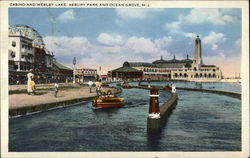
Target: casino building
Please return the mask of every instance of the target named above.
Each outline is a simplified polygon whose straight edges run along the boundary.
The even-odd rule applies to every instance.
[[[195,39],[194,58],[193,60],[187,60],[189,59],[183,60],[181,61],[186,62],[186,64],[179,68],[176,68],[171,71],[171,79],[174,80],[178,80],[197,81],[201,81],[199,82],[205,81],[207,82],[220,81],[222,77],[222,73],[218,66],[212,65],[207,65],[203,63],[202,56],[201,41],[199,37],[199,35],[198,34],[196,39]]]
[[[203,82],[201,81],[209,82],[213,82],[220,81],[222,77],[222,73],[218,66],[212,65],[207,65],[203,63],[202,56],[201,41],[199,37],[199,35],[196,36],[195,42],[194,55],[194,59],[190,59],[188,55],[186,59],[178,60],[174,55],[172,60],[164,60],[162,55],[160,59],[160,60],[153,61],[152,63],[140,62],[128,62],[129,67],[138,70],[142,72],[142,76],[137,79],[139,79],[146,80],[150,78],[152,80],[177,80],[190,81],[194,81]]]

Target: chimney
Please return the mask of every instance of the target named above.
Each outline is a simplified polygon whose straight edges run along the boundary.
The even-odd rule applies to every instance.
[[[175,54],[173,57],[174,61],[175,59]]]
[[[163,60],[163,56],[161,56],[161,60]]]

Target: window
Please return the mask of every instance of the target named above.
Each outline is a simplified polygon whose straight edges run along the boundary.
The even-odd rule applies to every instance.
[[[18,65],[14,65],[14,70],[17,70],[18,69]]]
[[[14,40],[12,43],[13,48],[14,47],[16,46],[16,42]]]

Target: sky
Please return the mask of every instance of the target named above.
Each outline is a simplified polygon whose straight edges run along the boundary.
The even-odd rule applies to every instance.
[[[204,64],[213,64],[220,67],[225,77],[233,77],[240,72],[241,48],[241,9],[237,8],[43,8],[42,8],[9,8],[9,26],[18,24],[27,25],[37,30],[43,38],[46,49],[54,53],[56,60],[68,66],[72,67],[73,58],[76,57],[77,63],[76,68],[95,68],[102,67],[102,73],[106,73],[109,70],[120,67],[125,61],[134,62],[152,62],[159,59],[162,55],[165,60],[173,59],[174,54],[177,59],[185,59],[189,54],[189,58],[193,58],[194,50],[194,41],[198,33],[202,42],[202,55]]]

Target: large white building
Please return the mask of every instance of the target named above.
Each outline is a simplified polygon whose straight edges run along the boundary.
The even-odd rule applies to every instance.
[[[135,69],[143,71],[143,79],[162,80],[169,80],[167,79],[175,80],[196,81],[202,82],[203,81],[209,82],[220,81],[222,77],[222,73],[218,66],[212,65],[207,65],[203,63],[202,56],[202,52],[201,41],[199,37],[199,35],[198,34],[196,40],[195,38],[194,59],[190,59],[188,55],[186,59],[179,60],[174,57],[173,55],[173,59],[169,60],[164,60],[162,56],[160,60],[157,60],[151,63],[139,62],[131,62],[129,63],[131,67],[135,68]]]
[[[194,58],[192,64],[190,65],[186,65],[181,68],[176,69],[172,71],[171,72],[171,79],[176,80],[181,80],[196,81],[200,81],[200,82],[204,81],[208,82],[211,81],[220,81],[222,77],[222,73],[218,66],[212,65],[207,65],[203,63],[202,56],[201,41],[199,37],[199,35],[197,35],[197,37],[195,40]]]
[[[22,84],[26,83],[27,79],[26,75],[30,69],[33,69],[33,73],[35,74],[36,80],[39,83],[45,83],[52,82],[56,79],[58,81],[63,81],[69,78],[73,75],[73,70],[69,70],[62,66],[58,66],[58,62],[54,64],[54,57],[53,52],[46,50],[42,37],[36,30],[28,26],[24,25],[15,25],[9,27],[9,56],[8,54],[9,60],[9,84]]]
[[[20,32],[16,32],[16,33],[9,34],[9,70],[14,71],[27,71],[34,68],[34,49],[32,45],[32,40],[26,37],[22,36]]]

